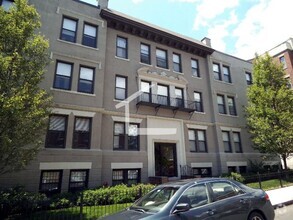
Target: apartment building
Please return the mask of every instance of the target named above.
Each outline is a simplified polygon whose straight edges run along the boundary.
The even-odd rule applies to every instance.
[[[50,41],[51,63],[48,67],[41,86],[53,95],[54,107],[50,118],[44,146],[36,158],[25,170],[4,176],[0,180],[1,186],[24,185],[29,190],[51,193],[97,187],[103,184],[113,185],[121,183],[129,184],[149,181],[150,177],[164,176],[171,180],[179,179],[185,176],[216,176],[233,171],[244,173],[249,170],[249,160],[260,160],[261,154],[252,149],[246,125],[243,109],[247,102],[246,91],[252,80],[251,73],[252,63],[215,50],[211,46],[211,40],[207,38],[200,41],[169,31],[113,10],[109,9],[107,0],[99,0],[97,7],[77,0],[51,1],[30,0],[41,15],[42,27],[41,31]],[[7,5],[8,0],[2,0],[2,6]]]

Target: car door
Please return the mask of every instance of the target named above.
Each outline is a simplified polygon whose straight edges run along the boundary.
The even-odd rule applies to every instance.
[[[214,217],[219,220],[229,220],[246,219],[249,211],[250,205],[250,200],[248,194],[245,193],[239,188],[234,184],[227,180],[227,181],[223,180],[223,181],[220,180],[209,183],[209,186],[211,190],[213,199],[214,209]]]
[[[178,204],[184,203],[188,203],[190,208],[188,211],[180,212],[176,214],[172,214],[169,219],[176,220],[182,219],[187,220],[214,220],[215,218],[213,217],[214,213],[213,214],[214,210],[213,203],[211,203],[212,199],[210,195],[206,184],[195,184],[187,189],[178,200],[177,203]]]

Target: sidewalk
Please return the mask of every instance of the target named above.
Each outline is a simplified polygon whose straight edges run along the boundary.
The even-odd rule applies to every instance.
[[[271,190],[266,191],[266,192],[268,195],[272,204],[275,208],[278,207],[285,205],[288,205],[293,203],[293,186],[288,186],[290,187],[287,187]]]

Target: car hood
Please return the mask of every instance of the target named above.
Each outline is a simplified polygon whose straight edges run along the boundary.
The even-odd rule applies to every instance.
[[[154,215],[150,213],[145,213],[137,211],[127,209],[127,210],[122,211],[112,215],[106,216],[101,220],[136,220],[145,218],[146,217]]]

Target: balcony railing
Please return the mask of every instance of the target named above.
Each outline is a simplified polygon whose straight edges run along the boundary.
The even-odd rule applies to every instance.
[[[137,105],[141,105],[152,106],[156,108],[163,108],[188,112],[190,113],[196,111],[197,107],[197,103],[195,101],[191,101],[178,98],[173,98],[166,96],[154,94],[144,93],[142,93],[138,98],[138,100]]]

